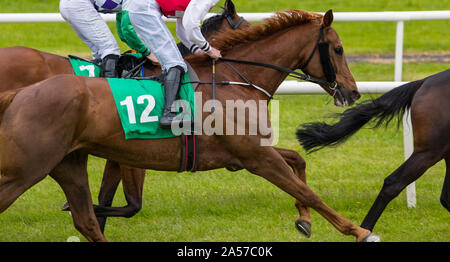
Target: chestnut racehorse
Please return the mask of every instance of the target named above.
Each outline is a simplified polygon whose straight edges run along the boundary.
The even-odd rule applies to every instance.
[[[73,70],[68,58],[24,47],[9,47],[7,48],[0,48],[0,63],[2,70],[0,70],[0,92],[24,87],[51,77],[61,74],[73,74]],[[112,216],[131,217],[139,211],[142,205],[142,192],[145,175],[145,170],[121,165],[116,162],[108,160],[106,163],[98,199],[98,205],[95,209],[103,233],[107,216]],[[202,32],[206,39],[211,39],[214,34],[228,28],[236,29],[251,26],[248,22],[237,14],[234,4],[231,0],[226,0],[224,5],[223,12],[204,21],[202,25]],[[121,179],[125,196],[127,203],[126,207],[112,208],[108,208],[112,203],[114,195]],[[159,73],[160,69],[144,64],[145,75],[155,75]],[[181,44],[179,44],[180,50],[184,55],[190,54],[189,50]],[[64,209],[69,209],[65,204]]]
[[[180,156],[180,138],[126,140],[116,109],[110,110],[116,106],[107,80],[102,78],[88,78],[69,75],[59,75],[23,89],[4,92],[0,96],[0,113],[3,113],[0,128],[1,169],[0,190],[0,212],[4,211],[24,192],[49,174],[62,188],[69,202],[75,227],[90,241],[106,241],[95,218],[86,170],[88,154],[112,160],[125,165],[155,170],[174,171],[179,170]],[[289,10],[275,15],[265,23],[234,31],[228,30],[215,36],[212,42],[227,58],[275,64],[279,68],[294,70],[301,67],[304,72],[317,79],[327,80],[332,70],[334,82],[321,86],[333,96],[337,105],[352,104],[359,96],[354,79],[347,65],[342,45],[336,32],[331,26],[333,15],[331,10],[324,15],[294,10]],[[231,170],[245,169],[264,178],[295,198],[301,215],[304,208],[311,207],[324,217],[343,234],[355,236],[357,241],[371,241],[379,239],[368,230],[356,226],[325,204],[304,182],[275,148],[259,145],[264,136],[259,132],[255,135],[198,135],[198,171],[205,171],[224,167]],[[235,63],[234,69],[224,62],[218,61],[216,67],[216,80],[237,82],[245,78],[252,87],[234,84],[217,87],[216,99],[224,105],[226,100],[258,101],[266,104],[282,82],[288,76],[287,72],[264,67]],[[211,79],[211,60],[205,57],[187,59],[199,76],[202,83],[195,91],[202,94],[199,106],[212,99],[211,84],[203,84]],[[203,120],[213,113],[200,110]],[[248,134],[249,119],[245,119]],[[239,124],[233,119],[234,128]],[[322,56],[322,51],[326,51],[327,56]],[[226,120],[228,112],[224,112]],[[316,52],[318,45],[320,52]]]
[[[439,161],[445,159],[447,169],[440,199],[441,205],[450,212],[450,122],[449,118],[450,106],[450,69],[423,79],[411,82],[396,88],[373,100],[366,101],[355,107],[348,109],[341,114],[338,122],[331,125],[321,122],[305,123],[297,132],[298,139],[306,150],[312,151],[328,146],[334,146],[344,142],[371,120],[375,122],[374,129],[385,123],[387,124],[396,116],[400,119],[408,108],[410,109],[414,140],[414,150],[411,156],[396,170],[384,180],[384,184],[375,201],[362,223],[361,227],[372,230],[388,203],[397,196],[405,187],[419,178],[428,169]]]

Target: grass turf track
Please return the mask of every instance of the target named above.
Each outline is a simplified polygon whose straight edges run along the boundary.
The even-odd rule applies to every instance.
[[[132,218],[109,218],[105,236],[111,241],[354,241],[352,237],[342,236],[324,219],[312,210],[313,232],[311,239],[303,238],[294,228],[293,222],[297,215],[292,198],[268,182],[245,171],[233,173],[221,169],[203,173],[148,172],[145,184],[143,210]],[[360,224],[375,198],[386,176],[395,170],[403,161],[402,129],[397,130],[394,123],[386,129],[372,130],[364,129],[339,148],[326,149],[310,155],[305,154],[295,139],[295,129],[301,123],[321,119],[330,114],[343,110],[330,105],[324,105],[325,95],[294,96],[275,96],[280,102],[280,140],[278,146],[289,148],[300,152],[307,161],[308,185],[324,199],[326,203],[356,224]],[[417,209],[408,209],[404,192],[388,205],[374,231],[381,236],[383,241],[450,241],[449,213],[438,203],[445,172],[444,162],[439,162],[417,181]],[[58,185],[51,178],[47,178],[20,197],[8,210],[0,215],[0,241],[64,241],[70,236],[83,237],[74,229],[70,216],[58,210],[65,198]],[[266,0],[252,1],[234,0],[240,12],[265,12],[293,8],[316,11],[324,11],[331,8],[336,11],[431,10],[443,10],[449,7],[449,1],[270,1]],[[88,54],[88,50],[66,24],[0,24],[0,46],[23,45],[61,54]],[[368,54],[393,54],[395,42],[395,23],[335,23],[334,26],[342,39],[347,55]],[[449,37],[449,21],[406,22],[405,54],[429,52],[440,54],[449,54]],[[358,63],[350,63],[350,68],[357,81],[393,81],[394,65]],[[58,1],[22,1],[9,1],[2,12],[57,12]],[[404,80],[415,80],[438,72],[450,67],[449,63],[404,63]],[[104,163],[103,159],[90,157],[89,168],[91,189],[95,199],[99,189]],[[120,187],[114,205],[126,205]],[[372,97],[365,94],[362,99]]]

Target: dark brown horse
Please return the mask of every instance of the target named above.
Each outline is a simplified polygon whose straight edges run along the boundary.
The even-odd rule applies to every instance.
[[[89,241],[106,241],[101,232],[93,209],[86,170],[88,154],[112,160],[124,165],[156,170],[175,171],[179,169],[180,157],[180,138],[142,140],[138,139],[125,140],[124,133],[116,110],[110,110],[116,106],[106,79],[78,77],[71,75],[60,75],[20,90],[8,91],[0,94],[0,111],[3,115],[0,127],[1,168],[0,191],[0,212],[4,211],[26,190],[50,174],[58,183],[65,193],[70,205],[75,226]],[[295,69],[305,64],[303,71],[318,79],[326,79],[321,58],[317,51],[318,39],[328,44],[328,62],[335,70],[335,85],[323,85],[324,89],[333,96],[337,105],[351,104],[359,97],[354,79],[348,68],[339,37],[331,25],[333,18],[331,10],[324,15],[293,10],[277,14],[265,23],[234,31],[227,31],[216,36],[212,44],[222,51],[225,57],[270,63],[284,68]],[[378,239],[370,231],[356,226],[329,207],[308,187],[302,177],[292,169],[277,148],[259,145],[265,136],[259,131],[254,135],[249,134],[250,119],[245,118],[246,135],[198,135],[198,171],[205,171],[224,167],[231,170],[245,169],[266,179],[296,199],[300,214],[306,207],[311,207],[324,217],[343,234],[355,236],[357,241]],[[220,102],[241,100],[245,102],[257,101],[258,109],[262,107],[267,111],[268,98],[265,92],[272,96],[288,73],[268,68],[238,64],[234,64],[236,72],[223,62],[218,61],[216,69],[216,80],[238,82],[243,77],[263,90],[235,84],[217,87],[216,100]],[[188,59],[198,74],[201,81],[206,82],[211,79],[211,60],[206,57]],[[212,98],[211,85],[202,83],[196,90],[202,99],[198,106],[203,105]],[[210,117],[212,112],[198,109],[203,120]],[[236,119],[224,111],[224,119],[233,119],[233,127],[237,127]],[[298,169],[304,170],[304,163]]]
[[[0,65],[2,69],[0,72],[0,92],[24,87],[51,77],[61,74],[73,74],[73,70],[68,58],[24,47],[9,47],[0,49]],[[98,198],[99,206],[95,209],[99,216],[99,222],[103,233],[107,216],[112,216],[131,217],[139,211],[142,205],[142,192],[145,175],[145,170],[121,165],[116,162],[108,160],[105,167],[101,187]],[[202,32],[207,39],[211,39],[214,34],[225,29],[231,28],[233,29],[249,27],[249,23],[237,14],[234,4],[231,0],[226,0],[224,5],[223,12],[204,21],[202,25]],[[112,208],[106,208],[112,204],[114,195],[121,179],[125,196],[127,203],[126,207]],[[146,63],[144,67],[146,75],[155,75],[160,72],[160,68],[155,68]],[[185,55],[189,55],[189,50],[181,44],[179,44],[180,51]]]
[[[439,161],[445,159],[447,169],[440,201],[443,206],[450,212],[450,94],[450,69],[421,80],[414,81],[393,89],[376,99],[364,102],[343,112],[338,122],[331,125],[320,122],[304,124],[302,128],[297,131],[297,136],[303,147],[307,150],[316,150],[328,146],[335,146],[345,141],[371,120],[375,122],[374,128],[380,127],[384,123],[388,124],[396,115],[400,121],[405,111],[410,108],[414,140],[414,153],[396,170],[384,180],[384,184],[374,203],[362,223],[361,227],[372,230],[388,203],[393,199],[408,185],[416,180],[428,169]]]

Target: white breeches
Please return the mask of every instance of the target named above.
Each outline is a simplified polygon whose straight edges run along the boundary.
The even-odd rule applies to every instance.
[[[71,26],[80,38],[92,51],[94,59],[101,59],[110,54],[120,55],[120,49],[110,29],[94,7],[90,0],[61,0],[59,8],[62,16]]]
[[[124,5],[124,9],[128,11],[129,13],[130,20],[137,34],[147,47],[151,50],[162,65],[162,69],[166,71],[172,67],[181,66],[187,72],[187,67],[178,49],[174,39],[171,33],[162,19],[162,14],[159,6],[155,0],[128,0],[126,5]]]

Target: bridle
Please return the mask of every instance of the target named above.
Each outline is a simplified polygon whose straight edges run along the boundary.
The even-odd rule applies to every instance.
[[[227,12],[225,11],[222,15],[225,17],[229,24],[232,29],[235,30],[240,26],[245,19],[241,16],[238,22],[236,24],[233,20],[233,17]]]
[[[338,85],[336,81],[336,76],[334,68],[331,62],[329,51],[329,43],[325,41],[324,32],[324,28],[325,27],[321,26],[318,39],[316,44],[313,50],[307,60],[300,67],[301,70],[304,70],[311,60],[317,49],[319,49],[320,61],[322,68],[324,74],[328,83],[328,87],[333,91]]]
[[[308,58],[298,69],[304,70],[305,68],[310,62],[317,49],[319,49],[320,61],[326,80],[324,80],[305,74],[300,73],[288,68],[266,63],[251,61],[229,58],[221,57],[218,61],[222,61],[234,71],[244,82],[227,81],[215,82],[215,73],[216,61],[212,58],[213,72],[212,82],[198,81],[193,81],[188,83],[195,84],[212,84],[213,92],[213,99],[215,99],[215,93],[216,85],[237,85],[250,86],[265,94],[270,99],[272,99],[272,95],[263,88],[255,85],[245,78],[231,63],[238,63],[269,68],[283,72],[288,73],[289,76],[297,79],[314,83],[325,86],[333,92],[332,97],[338,96],[341,101],[345,101],[340,86],[336,81],[336,74],[330,59],[329,48],[329,43],[325,41],[324,32],[324,27],[321,26],[317,42]],[[228,14],[224,14],[224,15],[232,28],[237,27],[244,21],[243,16],[236,25]],[[137,79],[152,79],[155,77],[144,77],[142,78],[134,78]]]
[[[273,98],[266,90],[262,91],[262,88],[256,86],[252,84],[241,75],[229,62],[233,62],[238,63],[271,68],[279,71],[288,73],[292,77],[301,80],[311,82],[325,86],[333,92],[332,97],[339,96],[340,100],[344,102],[344,98],[342,94],[341,88],[336,81],[336,74],[333,66],[331,62],[329,51],[329,43],[325,41],[324,32],[324,28],[325,27],[321,26],[318,39],[315,46],[313,50],[306,61],[298,69],[304,70],[311,60],[317,49],[319,50],[320,60],[322,67],[323,72],[325,76],[326,80],[319,79],[314,77],[307,74],[302,74],[293,70],[275,65],[266,63],[250,61],[221,57],[219,60],[226,62],[240,77],[242,79],[246,82],[245,85],[250,85],[261,91],[266,94],[269,98]]]
[[[345,101],[341,89],[339,85],[336,81],[336,74],[333,66],[331,62],[329,51],[329,43],[325,41],[324,32],[324,28],[325,27],[321,26],[318,39],[316,44],[313,50],[307,60],[299,67],[303,71],[312,59],[313,56],[317,49],[319,50],[320,60],[323,72],[327,81],[326,86],[333,92],[332,96],[333,98],[337,95],[341,101]]]

